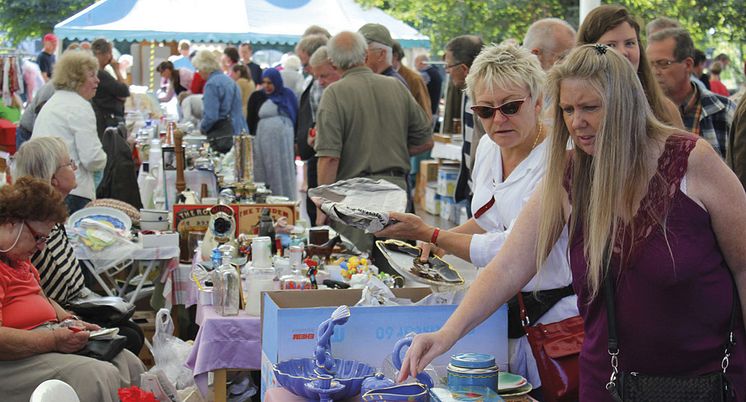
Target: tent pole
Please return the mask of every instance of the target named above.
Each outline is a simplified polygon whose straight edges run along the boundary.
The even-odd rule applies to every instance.
[[[155,41],[152,41],[150,44],[149,70],[149,87],[151,91],[155,91],[155,76],[154,72],[155,66],[154,67],[155,57]]]

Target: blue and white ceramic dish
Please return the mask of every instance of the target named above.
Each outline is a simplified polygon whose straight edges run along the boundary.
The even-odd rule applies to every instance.
[[[389,401],[394,402],[398,401],[419,402],[429,402],[430,400],[428,389],[425,385],[417,383],[413,383],[411,384],[402,384],[389,387],[372,390],[364,394],[362,397],[364,402],[377,401]]]
[[[274,372],[279,384],[297,396],[318,400],[318,394],[305,387],[305,383],[316,381],[319,376],[317,372],[314,358],[302,358],[283,361],[274,365]],[[374,375],[376,370],[367,364],[350,360],[335,359],[337,371],[334,377],[334,381],[346,386],[339,391],[330,395],[331,399],[336,400],[345,399],[359,394],[363,382],[366,378]]]

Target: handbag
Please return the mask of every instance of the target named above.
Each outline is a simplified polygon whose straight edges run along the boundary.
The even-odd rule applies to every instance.
[[[75,300],[69,303],[68,308],[76,314],[84,318],[85,321],[95,323],[103,327],[115,327],[130,319],[135,311],[135,306],[120,297],[112,296],[104,296],[85,299]]]
[[[521,322],[533,354],[542,383],[541,390],[546,402],[562,402],[577,401],[579,397],[579,356],[584,338],[583,318],[578,315],[554,323],[530,325],[530,321],[526,314],[526,307],[520,291],[517,296],[520,312]]]
[[[116,335],[107,339],[89,339],[85,347],[74,354],[92,358],[104,361],[110,361],[124,349],[127,342],[127,337]]]
[[[226,153],[230,151],[233,145],[233,136],[234,132],[231,117],[229,114],[227,117],[220,119],[214,123],[212,127],[208,130],[206,134],[210,147],[214,150],[220,153]]]
[[[523,302],[526,313],[526,318],[532,322],[537,320],[545,314],[564,298],[575,294],[571,284],[565,287],[531,292],[522,292]],[[521,338],[526,335],[522,323],[517,295],[508,301],[508,335],[509,339],[516,339]]]
[[[698,376],[688,377],[653,376],[635,372],[619,372],[618,367],[619,344],[616,328],[614,289],[612,275],[608,272],[604,281],[606,306],[608,320],[608,352],[611,358],[612,373],[606,388],[616,402],[682,402],[722,402],[735,400],[735,395],[730,387],[725,374],[729,363],[730,350],[735,345],[734,330],[736,325],[737,313],[736,303],[739,299],[734,281],[734,302],[731,311],[729,333],[725,343],[724,354],[721,365],[722,370]]]

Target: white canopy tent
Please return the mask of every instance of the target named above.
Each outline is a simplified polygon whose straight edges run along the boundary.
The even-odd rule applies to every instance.
[[[308,26],[314,24],[324,27],[333,34],[346,30],[356,30],[366,23],[380,23],[390,30],[393,38],[397,40],[406,48],[430,48],[429,39],[410,26],[376,8],[364,9],[353,0],[216,0],[212,1],[196,0],[102,0],[56,25],[54,31],[59,37],[74,40],[89,40],[99,37],[121,41],[175,41],[186,39],[197,42],[209,42],[232,43],[247,41],[255,43],[284,44],[294,45]]]

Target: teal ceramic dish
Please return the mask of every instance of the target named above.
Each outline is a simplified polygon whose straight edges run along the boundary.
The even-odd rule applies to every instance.
[[[498,379],[499,373],[498,368],[495,364],[495,357],[491,355],[474,353],[464,353],[453,355],[447,368],[448,376],[448,387],[467,387],[471,386],[482,387],[487,387],[496,392],[498,391]]]

